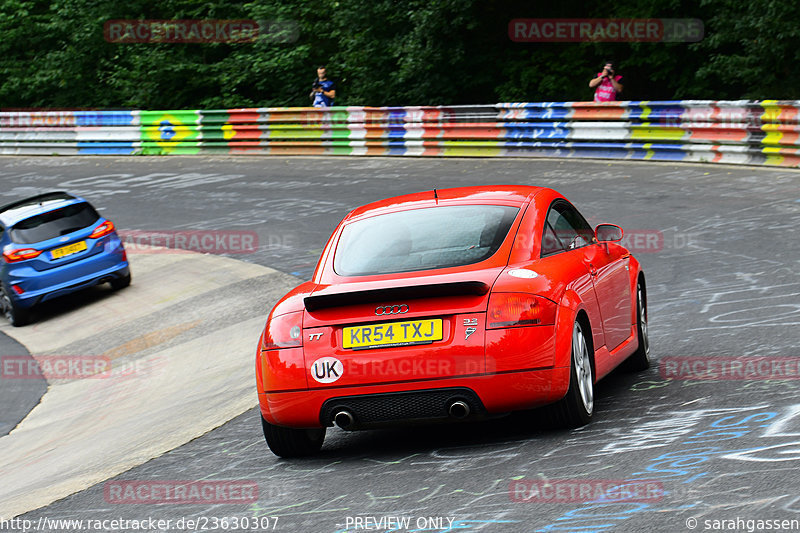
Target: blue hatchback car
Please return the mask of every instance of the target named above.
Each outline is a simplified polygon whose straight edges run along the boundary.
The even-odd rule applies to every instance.
[[[132,280],[125,250],[112,222],[104,218],[84,199],[62,192],[50,192],[8,204],[0,208],[0,244],[3,260],[0,264],[0,305],[5,316],[13,326],[21,326],[30,321],[30,309],[41,302],[108,281],[114,289],[126,288]]]

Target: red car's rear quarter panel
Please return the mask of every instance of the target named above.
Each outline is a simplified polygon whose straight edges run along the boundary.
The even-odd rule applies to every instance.
[[[304,311],[304,298],[310,294],[317,285],[312,282],[308,281],[297,286],[281,298],[272,309],[268,316],[268,321],[272,319],[273,317],[292,312]]]
[[[493,329],[487,330],[486,335],[486,373],[508,372],[553,367],[555,362],[554,352],[555,348],[554,325],[535,326]]]
[[[257,389],[260,396],[266,391],[285,390],[295,390],[307,387],[303,351],[302,347],[266,350],[264,347],[265,331],[262,331],[257,347],[255,367],[256,365]],[[274,317],[302,311],[304,307],[303,300],[311,291],[315,285],[311,282],[304,282],[293,289],[279,300],[268,315],[267,325]]]
[[[262,380],[260,384],[260,392],[271,392],[291,390],[303,390],[308,388],[308,380],[303,351],[303,347],[267,350],[262,348],[259,358]]]

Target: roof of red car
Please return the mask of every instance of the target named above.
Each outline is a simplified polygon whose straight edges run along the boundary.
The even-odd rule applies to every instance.
[[[367,215],[371,216],[384,212],[405,208],[417,208],[445,204],[454,202],[485,203],[501,202],[521,205],[538,192],[547,189],[543,187],[516,185],[488,185],[486,186],[478,186],[440,189],[436,189],[435,197],[433,190],[393,197],[367,204],[353,210],[347,218],[354,218]]]

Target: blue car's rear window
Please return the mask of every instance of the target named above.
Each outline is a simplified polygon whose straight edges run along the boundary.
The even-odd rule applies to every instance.
[[[33,216],[17,223],[10,229],[10,236],[13,242],[20,244],[32,244],[61,236],[91,226],[100,218],[98,214],[88,203],[78,203],[63,208]]]
[[[341,276],[371,275],[444,268],[477,263],[490,257],[499,249],[519,211],[516,207],[493,205],[465,205],[417,209],[375,216],[348,224],[343,230],[334,255],[334,271]]]

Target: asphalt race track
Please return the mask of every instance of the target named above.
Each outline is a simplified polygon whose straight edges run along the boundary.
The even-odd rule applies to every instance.
[[[48,391],[24,420],[2,441],[0,499],[5,517],[38,508],[148,461],[217,427],[252,408],[251,375],[252,337],[258,337],[264,323],[262,302],[276,299],[293,285],[295,278],[262,266],[216,255],[179,251],[174,249],[132,246],[127,250],[131,269],[136,271],[136,282],[119,292],[103,285],[39,307],[37,321],[26,327],[0,326],[5,333],[28,347],[42,372],[20,365],[12,358],[2,358],[2,378],[9,383],[27,383],[30,377],[47,377]],[[215,407],[209,411],[201,407],[211,404]]]
[[[2,383],[0,389],[0,436],[7,435],[30,411],[40,400],[47,388],[47,381],[43,378],[34,378],[23,380],[7,380],[0,376]],[[32,361],[28,351],[23,345],[0,332],[0,355],[23,358]]]
[[[614,222],[625,228],[633,254],[643,263],[647,277],[653,369],[639,374],[615,373],[597,385],[595,421],[583,429],[568,431],[551,428],[540,413],[525,413],[481,423],[352,433],[331,429],[319,457],[290,461],[274,458],[264,443],[256,409],[252,409],[217,429],[112,478],[19,517],[41,527],[41,519],[128,520],[171,520],[149,531],[231,531],[261,529],[290,532],[393,531],[676,531],[730,531],[765,530],[800,528],[773,521],[800,520],[800,381],[800,262],[800,172],[747,167],[594,161],[469,159],[176,157],[0,158],[1,202],[50,189],[65,190],[87,197],[123,230],[256,232],[258,250],[228,256],[306,279],[331,231],[348,210],[366,202],[408,192],[466,185],[516,183],[550,186],[564,193],[593,223]],[[198,480],[257,484],[257,497],[235,503],[116,503],[110,490],[122,481],[152,482]],[[708,367],[713,357],[718,379],[686,370]],[[60,529],[46,521],[49,531],[86,531],[88,527]],[[597,499],[599,490],[630,497]],[[605,490],[628,479],[628,489]],[[212,413],[213,403],[196,407]],[[215,501],[237,500],[232,493]],[[20,531],[8,523],[2,531]],[[263,301],[264,316],[272,302]]]

